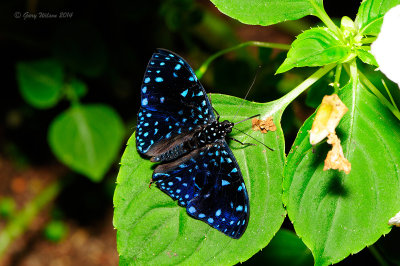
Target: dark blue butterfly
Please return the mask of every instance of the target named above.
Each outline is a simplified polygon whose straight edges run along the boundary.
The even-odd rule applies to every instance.
[[[228,121],[219,122],[219,115],[216,119],[211,105],[204,89],[196,77],[191,67],[179,56],[167,50],[159,49],[153,55],[147,67],[141,89],[141,107],[138,114],[138,124],[136,134],[136,143],[138,152],[146,156],[151,157],[151,161],[161,163],[155,168],[152,179],[161,190],[177,201],[180,206],[186,207],[187,212],[191,217],[204,221],[216,229],[233,238],[240,238],[246,229],[249,218],[249,199],[242,175],[236,160],[225,140],[226,135],[230,133],[234,124]]]

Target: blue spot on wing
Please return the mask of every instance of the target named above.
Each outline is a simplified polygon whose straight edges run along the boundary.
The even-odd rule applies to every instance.
[[[196,164],[199,168],[195,179],[199,186],[199,196],[194,198],[188,202],[187,209],[190,216],[203,221],[216,229],[233,238],[240,238],[244,232],[247,226],[249,217],[249,199],[239,167],[230,149],[225,141],[220,141],[207,150],[204,148],[195,157]],[[223,155],[231,158],[231,164],[225,161],[221,163],[218,157]],[[197,211],[193,213],[188,210],[192,207]],[[206,163],[214,159],[217,164]],[[192,168],[194,166],[189,164],[186,167]],[[231,171],[236,168],[238,171]],[[224,186],[221,183],[226,182]]]

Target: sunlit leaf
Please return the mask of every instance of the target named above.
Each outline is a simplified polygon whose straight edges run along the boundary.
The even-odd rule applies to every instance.
[[[246,24],[257,25],[262,25],[266,26],[289,20],[295,20],[308,15],[317,15],[320,10],[323,10],[323,0],[300,0],[296,1],[286,0],[250,0],[246,1],[238,0],[211,0],[221,12]]]
[[[351,52],[350,47],[342,43],[335,35],[332,31],[327,28],[312,28],[312,29],[305,31],[297,37],[297,39],[293,42],[286,59],[276,72],[277,73],[283,73],[295,67],[302,67],[306,66],[310,67],[315,66],[321,66],[338,62],[342,62],[347,59]]]
[[[211,264],[234,264],[248,259],[262,248],[265,247],[280,227],[285,216],[285,211],[282,206],[281,195],[282,174],[284,159],[284,138],[279,122],[282,111],[281,106],[276,103],[259,104],[246,101],[234,120],[237,108],[244,100],[229,96],[212,94],[211,98],[213,105],[221,115],[221,120],[225,119],[237,121],[258,113],[263,117],[273,116],[278,127],[277,131],[264,134],[252,131],[250,120],[236,126],[276,150],[272,152],[261,145],[244,147],[235,142],[231,142],[230,146],[240,166],[250,198],[250,220],[245,234],[238,240],[232,239],[202,222],[189,217],[184,208],[180,207],[169,197],[154,186],[149,189],[149,185],[154,167],[153,163],[140,157],[136,150],[134,134],[129,140],[124,154],[122,158],[120,171],[117,180],[118,184],[114,196],[115,211],[114,216],[114,225],[117,229],[117,244],[121,263],[125,265],[134,264],[172,264],[183,263],[188,265]],[[234,137],[244,142],[255,142],[251,139],[234,131]]]
[[[375,57],[371,54],[369,50],[361,48],[358,48],[356,51],[357,56],[365,63],[368,64],[378,67],[378,63],[376,61]]]
[[[400,4],[400,0],[364,0],[361,4],[359,8],[357,16],[355,21],[361,35],[378,35],[383,21],[383,17],[386,12],[393,7]]]
[[[372,94],[359,84],[353,92],[351,83],[339,91],[339,96],[349,109],[336,129],[337,133],[341,140],[345,156],[351,163],[351,171],[349,175],[333,170],[323,171],[324,162],[329,146],[326,142],[313,148],[310,144],[308,131],[311,127],[314,116],[308,119],[300,130],[288,156],[288,161],[284,174],[284,202],[287,207],[289,217],[292,222],[297,233],[312,252],[317,265],[327,265],[340,261],[349,255],[357,252],[378,240],[381,235],[389,232],[388,220],[400,210],[400,154],[398,148],[400,136],[400,125],[397,120],[386,107],[381,104]]]

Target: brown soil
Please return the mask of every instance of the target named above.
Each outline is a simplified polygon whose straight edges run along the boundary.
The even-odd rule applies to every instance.
[[[39,265],[66,266],[71,265],[75,266],[86,265],[118,265],[118,255],[116,249],[116,230],[113,229],[112,220],[113,211],[111,207],[108,211],[103,221],[99,221],[94,225],[82,227],[72,220],[64,220],[68,228],[67,237],[56,244],[44,238],[42,229],[49,221],[51,206],[47,206],[41,212],[30,224],[26,231],[9,246],[6,252],[0,260],[0,264],[5,266],[14,265],[34,266]],[[66,173],[67,169],[60,165],[54,165],[42,167],[16,167],[10,160],[0,157],[0,198],[7,196],[13,198],[16,202],[18,210],[24,207],[25,204],[29,202],[49,184],[54,181],[59,177]],[[0,233],[4,228],[7,221],[0,217]]]

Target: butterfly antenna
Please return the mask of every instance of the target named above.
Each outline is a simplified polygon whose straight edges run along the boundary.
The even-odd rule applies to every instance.
[[[261,68],[261,65],[259,65],[257,71],[249,88],[242,102],[237,110],[237,111],[233,119],[231,120],[233,121],[237,115],[239,111],[243,105],[245,100],[246,100],[248,96],[250,91],[254,85],[257,77]]]
[[[234,123],[234,125],[236,125],[240,123],[244,122],[255,117],[259,116],[261,114],[256,114],[258,115],[254,115],[250,117],[249,117],[238,122]]]
[[[266,145],[260,141],[253,137],[243,131],[236,128],[232,128],[236,130],[237,130],[242,133],[256,141],[264,146],[270,150],[273,151],[275,150],[271,148]]]

